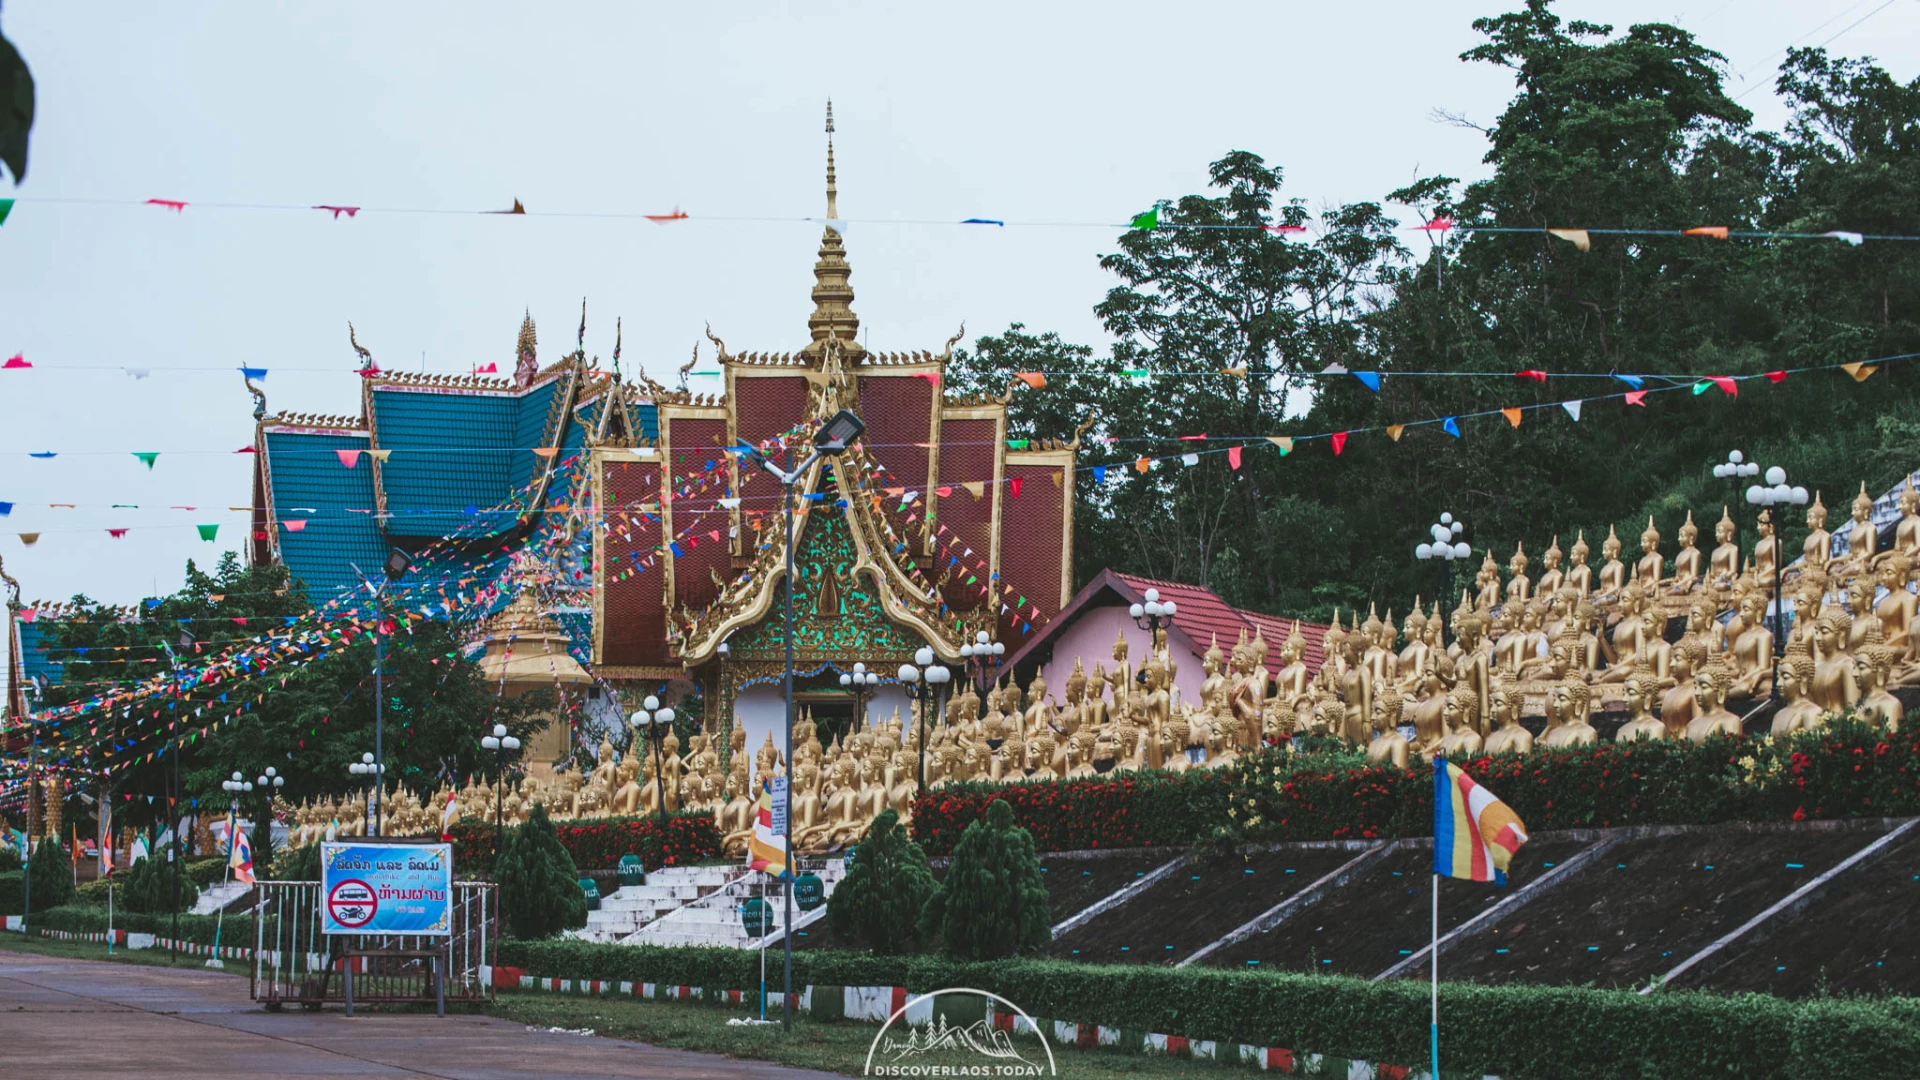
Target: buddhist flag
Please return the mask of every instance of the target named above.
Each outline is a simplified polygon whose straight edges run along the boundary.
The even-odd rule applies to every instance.
[[[786,778],[778,777],[762,783],[760,793],[756,801],[753,831],[748,844],[748,867],[778,877],[786,877],[788,860],[786,845],[784,810],[775,800],[776,786],[784,792]]]
[[[1435,875],[1506,885],[1506,870],[1514,853],[1529,839],[1521,819],[1506,805],[1455,765],[1442,758],[1434,760],[1434,871]]]
[[[443,812],[441,838],[442,842],[452,842],[451,830],[458,817],[457,793],[450,792],[448,800]]]
[[[230,822],[231,838],[228,865],[234,880],[252,886],[255,882],[249,841],[244,830],[240,828],[236,822]]]
[[[1548,234],[1571,243],[1581,252],[1588,252],[1591,248],[1591,243],[1588,231],[1584,229],[1547,229]]]

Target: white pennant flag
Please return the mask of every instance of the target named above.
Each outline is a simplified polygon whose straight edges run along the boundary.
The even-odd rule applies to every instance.
[[[1561,402],[1563,408],[1576,423],[1580,420],[1582,400],[1573,400]]]
[[[1198,465],[1199,457],[1197,453],[1187,453],[1182,455],[1183,464],[1190,466]]]

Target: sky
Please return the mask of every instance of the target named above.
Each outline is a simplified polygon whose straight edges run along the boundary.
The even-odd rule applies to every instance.
[[[0,235],[0,355],[22,354],[34,368],[0,373],[0,517],[0,558],[31,600],[85,595],[121,605],[178,588],[187,558],[206,566],[244,542],[250,481],[251,404],[236,367],[265,367],[272,409],[358,413],[348,321],[384,368],[463,373],[490,362],[509,372],[523,311],[538,322],[544,364],[570,350],[585,297],[589,354],[610,355],[616,316],[624,320],[624,359],[668,383],[710,326],[735,351],[792,351],[802,347],[824,200],[824,101],[834,99],[841,211],[866,345],[878,351],[937,349],[964,321],[969,339],[1019,323],[1097,345],[1105,340],[1091,309],[1112,283],[1098,265],[1124,221],[1156,200],[1203,190],[1208,163],[1236,148],[1285,168],[1285,194],[1315,207],[1373,199],[1424,175],[1485,176],[1480,133],[1435,119],[1436,109],[1491,124],[1513,92],[1511,72],[1457,59],[1480,40],[1470,23],[1519,1],[1401,3],[971,4],[806,3],[686,4],[204,0],[167,6],[6,0],[0,25],[34,72],[38,102],[28,173]],[[1556,5],[1563,17],[1610,23],[1675,22],[1727,56],[1732,88],[1765,128],[1786,119],[1770,83],[1787,45],[1828,43],[1834,53],[1874,56],[1902,82],[1920,69],[1920,0],[1585,0]],[[224,208],[216,204],[367,207],[353,218],[318,211]],[[678,209],[691,217],[665,226],[622,216]],[[520,200],[539,217],[475,216]],[[967,216],[1036,224],[959,227]],[[150,198],[187,201],[183,213],[139,204]],[[221,525],[216,542],[199,540],[200,523]],[[132,454],[160,452],[151,470]]]

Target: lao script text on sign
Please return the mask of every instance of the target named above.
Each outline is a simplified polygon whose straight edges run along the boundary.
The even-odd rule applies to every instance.
[[[391,844],[335,842],[321,844],[322,933],[329,934],[381,934],[448,935],[451,928],[452,856],[450,844]]]

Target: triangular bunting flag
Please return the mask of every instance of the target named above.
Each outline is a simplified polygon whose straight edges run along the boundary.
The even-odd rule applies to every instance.
[[[373,460],[378,463],[384,464],[390,457],[393,452],[391,449],[366,450],[367,455]]]
[[[196,526],[200,537],[204,541],[211,542],[215,540],[219,525],[217,524],[202,524]]]
[[[1292,437],[1267,437],[1268,441],[1275,445],[1278,449],[1280,454],[1284,456],[1291,453],[1294,445],[1294,441]]]
[[[1103,484],[1105,480],[1107,471],[1106,466],[1094,466],[1092,469],[1092,475],[1093,479],[1096,484]]]
[[[1133,229],[1149,230],[1156,229],[1158,225],[1158,206],[1146,212],[1136,215],[1131,221],[1129,227]]]
[[[159,455],[159,452],[133,452],[133,456],[140,460],[151,470],[154,466],[156,460]]]
[[[341,464],[348,469],[352,469],[356,467],[360,456],[364,451],[352,449],[336,449],[335,452]]]
[[[1642,388],[1644,381],[1643,377],[1635,375],[1626,375],[1615,373],[1612,377],[1636,389]]]
[[[1405,424],[1389,425],[1386,429],[1387,433],[1392,441],[1399,441],[1405,429]]]
[[[1685,235],[1725,240],[1729,238],[1729,228],[1725,226],[1692,227],[1683,231]]]
[[[1502,414],[1508,421],[1512,427],[1516,428],[1520,425],[1522,418],[1522,409],[1515,407],[1509,407],[1500,409]]]
[[[40,533],[36,532],[29,533],[23,532],[17,535],[24,546],[31,546],[36,543],[40,537]]]
[[[1020,496],[1024,482],[1024,478],[1020,477],[1014,477],[1009,479],[1009,498],[1017,498]]]
[[[1645,407],[1644,401],[1647,391],[1641,390],[1627,392],[1624,396],[1627,404]]]
[[[1877,366],[1865,364],[1864,362],[1854,362],[1840,365],[1856,382],[1863,382],[1877,370]]]
[[[1442,422],[1443,431],[1452,437],[1461,438],[1461,432],[1458,426],[1456,417],[1449,416],[1444,418]]]
[[[1337,457],[1342,454],[1348,437],[1348,432],[1343,431],[1334,433],[1330,436],[1331,445],[1334,453]]]
[[[1238,446],[1232,446],[1227,451],[1227,457],[1231,468],[1237,470],[1241,467],[1242,461],[1242,447]]]
[[[1199,464],[1199,455],[1196,453],[1186,453],[1181,456],[1182,463],[1190,467]]]
[[[1150,468],[1153,462],[1149,458],[1142,456],[1136,460],[1135,465],[1136,470],[1141,473],[1146,473]]]
[[[1738,389],[1737,382],[1733,377],[1723,376],[1710,377],[1710,381],[1721,389],[1728,396],[1738,396]]]
[[[1561,403],[1562,407],[1575,422],[1579,422],[1582,404],[1581,400],[1566,401]]]
[[[1016,372],[1015,377],[1033,389],[1044,389],[1046,385],[1046,379],[1044,374],[1039,372]]]
[[[283,525],[289,533],[295,533],[303,531],[308,523],[306,519],[290,519],[282,521]]]
[[[1783,382],[1787,376],[1787,372],[1783,370],[1767,372],[1766,376],[1770,383],[1777,384]]]
[[[1351,373],[1372,391],[1378,393],[1381,382],[1381,374],[1374,371],[1356,371]]]
[[[1571,243],[1581,252],[1588,252],[1591,248],[1590,237],[1586,229],[1550,229],[1546,230],[1548,234]]]

